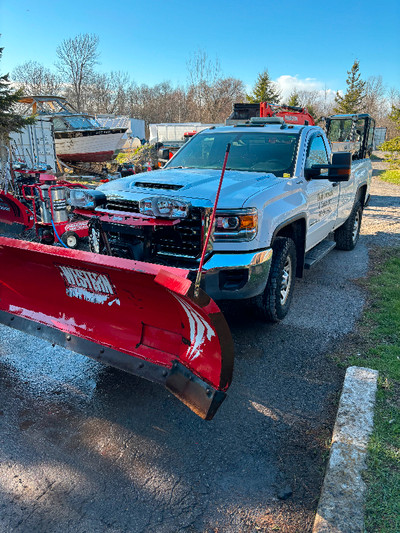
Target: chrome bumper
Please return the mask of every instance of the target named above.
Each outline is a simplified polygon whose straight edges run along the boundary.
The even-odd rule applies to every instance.
[[[214,299],[220,300],[225,299],[244,299],[253,297],[263,292],[267,282],[272,256],[272,249],[270,248],[255,252],[235,253],[214,253],[208,261],[204,264],[201,285],[202,289]]]

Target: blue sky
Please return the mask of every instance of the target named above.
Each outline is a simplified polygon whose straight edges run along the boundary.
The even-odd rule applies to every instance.
[[[161,1],[132,1],[56,0],[0,0],[0,46],[4,47],[0,73],[10,72],[16,66],[29,60],[35,60],[49,67],[56,61],[56,47],[62,40],[83,33],[96,33],[100,39],[100,63],[96,69],[105,72],[120,70],[128,72],[137,83],[154,84],[167,79],[175,85],[187,82],[186,62],[195,51],[202,48],[212,60],[218,57],[224,75],[241,78],[247,86],[252,86],[259,72],[268,67],[271,78],[280,81],[282,86],[295,85],[299,88],[345,90],[346,73],[356,58],[360,61],[360,70],[364,80],[373,75],[381,75],[386,86],[400,88],[400,0],[382,0],[378,2],[370,0],[304,1],[285,0],[276,1],[204,0],[198,2],[177,0]]]

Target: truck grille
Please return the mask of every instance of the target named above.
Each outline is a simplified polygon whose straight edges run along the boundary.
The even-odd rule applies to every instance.
[[[192,208],[190,217],[182,220],[179,224],[167,229],[163,228],[157,229],[155,240],[157,244],[157,254],[162,255],[189,258],[196,258],[200,256],[202,244],[202,221],[201,210]]]
[[[113,200],[109,200],[107,203],[106,208],[111,210],[124,211],[130,212],[139,213],[139,203],[138,201],[128,200],[122,200],[117,199]]]
[[[201,253],[202,241],[202,213],[200,208],[191,208],[190,218],[184,219],[175,226],[166,228],[160,227],[156,229],[154,238],[157,246],[157,254],[161,256],[173,256],[193,259],[199,257]],[[137,213],[139,212],[139,202],[130,200],[114,199],[107,202],[106,208],[112,210],[123,211]]]

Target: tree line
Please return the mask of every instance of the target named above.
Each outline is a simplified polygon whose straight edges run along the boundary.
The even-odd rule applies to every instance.
[[[345,94],[337,92],[335,98],[331,98],[328,91],[293,90],[289,97],[284,101],[278,86],[270,77],[267,69],[260,73],[250,94],[246,94],[245,86],[242,80],[232,77],[224,77],[218,60],[212,61],[204,51],[199,50],[192,55],[187,62],[188,79],[186,84],[177,87],[166,81],[154,85],[138,84],[125,72],[98,73],[96,69],[99,57],[99,37],[94,34],[81,34],[73,38],[63,40],[56,50],[57,60],[53,70],[35,61],[28,61],[16,67],[11,74],[11,81],[26,95],[63,95],[77,110],[95,114],[107,114],[124,115],[144,119],[146,123],[179,122],[223,123],[231,112],[233,103],[247,101],[276,103],[306,107],[315,118],[337,113],[369,113],[377,120],[377,125],[388,127],[389,137],[395,134],[390,116],[392,109],[400,107],[400,92],[395,89],[387,90],[381,76],[373,76],[364,81],[361,76],[359,60],[355,60],[348,74]]]
[[[214,123],[223,122],[231,111],[233,102],[242,101],[245,97],[245,89],[242,81],[232,77],[223,77],[219,61],[212,61],[204,51],[198,51],[187,61],[188,81],[185,86],[174,87],[168,80],[154,85],[138,84],[125,72],[98,73],[95,68],[98,62],[98,36],[91,34],[82,34],[73,38],[64,40],[56,50],[58,59],[53,70],[35,61],[28,61],[16,67],[11,75],[12,81],[27,95],[63,95],[80,112],[84,111],[93,114],[109,114],[124,115],[144,119],[146,123],[173,122],[193,122]]]
[[[335,114],[369,113],[376,120],[377,126],[383,126],[388,128],[388,138],[393,137],[396,133],[396,127],[392,119],[393,109],[400,107],[400,93],[396,88],[386,89],[381,76],[372,76],[365,80],[361,77],[359,60],[355,60],[351,68],[347,73],[346,90],[344,94],[337,91],[334,99],[330,98],[327,91],[311,91],[294,89],[284,103],[278,87],[270,78],[267,69],[258,75],[252,94],[247,96],[248,102],[256,102],[265,101],[276,104],[283,103],[290,106],[301,107],[306,107],[315,119]]]

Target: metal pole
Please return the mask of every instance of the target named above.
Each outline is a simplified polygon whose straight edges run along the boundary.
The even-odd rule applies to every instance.
[[[228,157],[231,145],[232,144],[228,143],[226,149],[222,170],[218,188],[216,195],[214,204],[206,237],[202,252],[198,270],[196,277],[194,293],[195,297],[198,297],[199,293],[200,283],[201,279],[201,275],[205,256],[208,245],[213,229],[214,222],[222,184],[227,162]]]

